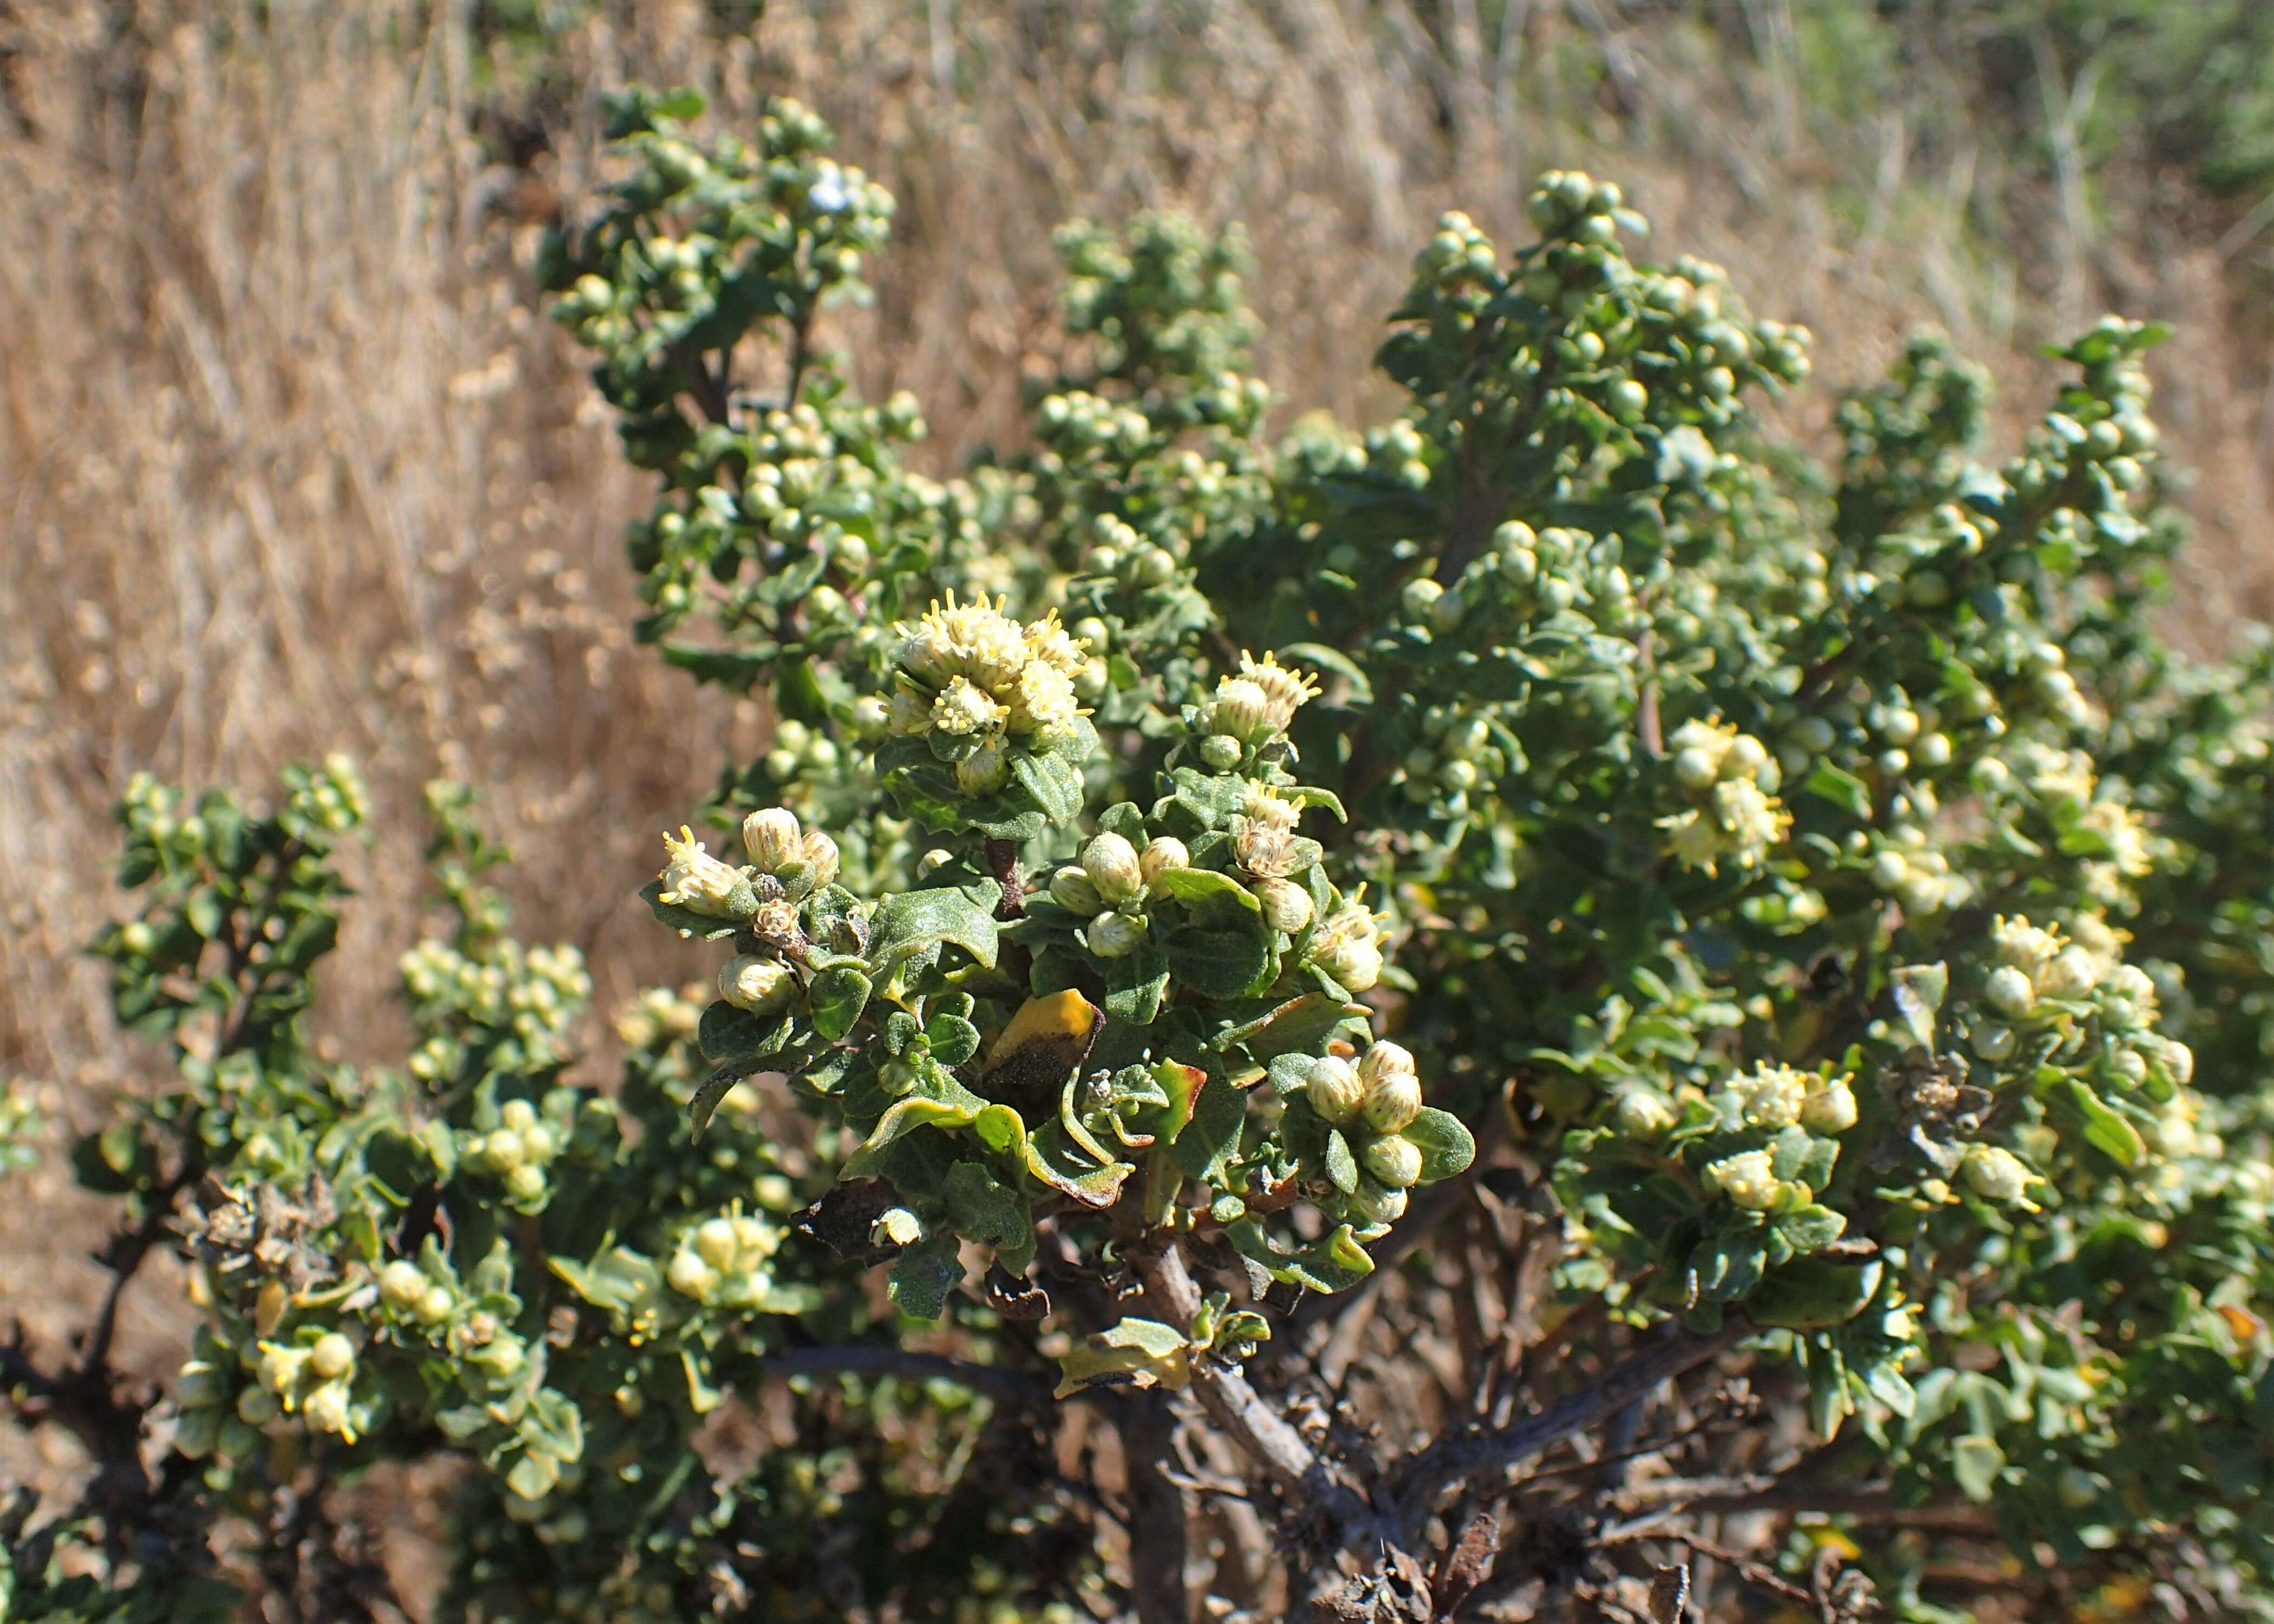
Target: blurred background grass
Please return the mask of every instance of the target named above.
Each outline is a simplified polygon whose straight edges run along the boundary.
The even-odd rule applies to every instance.
[[[2202,536],[2176,607],[2204,638],[2274,605],[2274,418],[2264,297],[2274,260],[2274,8],[2258,0],[0,0],[0,1071],[53,1079],[59,1116],[79,1125],[146,1061],[109,1033],[99,975],[76,951],[113,903],[108,807],[132,771],[259,787],[282,759],[339,748],[365,763],[381,830],[330,986],[330,1029],[345,1057],[387,1055],[394,957],[418,929],[418,786],[439,770],[483,783],[513,847],[523,933],[578,943],[592,959],[600,1009],[688,967],[626,899],[724,759],[756,748],[765,725],[632,649],[618,526],[644,502],[564,338],[534,310],[527,268],[543,226],[594,184],[599,96],[629,79],[700,83],[728,124],[784,91],[816,104],[903,205],[873,306],[834,320],[865,388],[913,388],[933,422],[933,472],[1017,434],[1020,381],[1050,343],[1054,223],[1164,203],[1248,225],[1281,420],[1319,405],[1365,420],[1396,410],[1367,358],[1434,215],[1457,206],[1511,242],[1534,174],[1576,164],[1619,179],[1658,225],[1655,251],[1720,259],[1762,313],[1812,325],[1825,385],[1868,380],[1917,324],[1945,326],[2005,377],[2009,431],[2040,402],[2037,346],[2108,307],[2176,325],[2157,362],[2161,408]],[[1823,435],[1831,387],[1787,408],[1796,432]]]

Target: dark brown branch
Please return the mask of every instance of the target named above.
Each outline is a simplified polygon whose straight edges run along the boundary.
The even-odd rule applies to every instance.
[[[1156,1391],[1120,1395],[1112,1412],[1124,1455],[1133,1603],[1139,1624],[1188,1624],[1190,1613],[1185,1582],[1186,1554],[1186,1516],[1182,1492],[1170,1469],[1176,1423],[1164,1395]]]

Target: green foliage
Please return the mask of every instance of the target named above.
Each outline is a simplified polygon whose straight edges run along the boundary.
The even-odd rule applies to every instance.
[[[300,1026],[343,891],[328,860],[361,808],[344,767],[294,775],[274,817],[137,782],[121,878],[149,900],[102,939],[124,1022],[171,1038],[178,1079],[80,1146],[79,1177],[195,1259],[203,1324],[174,1390],[167,1495],[270,1526],[297,1486],[440,1451],[467,1461],[446,1616],[789,1617],[860,1606],[908,1618],[1112,1616],[1133,1605],[1097,1532],[1096,1488],[1062,1472],[1035,1418],[1050,1396],[1100,1406],[1130,1444],[1161,1395],[1190,1392],[1284,1527],[1291,1572],[1339,1545],[1364,1618],[1460,1537],[1457,1457],[1515,1465],[1523,1420],[1434,1409],[1370,1445],[1280,1394],[1312,1379],[1303,1319],[1320,1297],[1457,1268],[1439,1227],[1526,1190],[1543,1291],[1653,1372],[1598,1421],[1663,1384],[1652,1349],[1728,1350],[1773,1417],[1775,1455],[1728,1448],[1700,1479],[1788,1477],[1803,1502],[1931,1509],[1899,1538],[1859,1517],[1856,1570],[1822,1607],[1946,1619],[1998,1587],[1939,1577],[1939,1527],[2003,1542],[2077,1596],[2146,1574],[2240,1617],[2273,1611],[2267,1062],[2274,1057],[2274,654],[2202,665],[2165,642],[2152,615],[2172,547],[2140,357],[2159,333],[2112,318],[2059,352],[2074,375],[2013,457],[1982,461],[1988,379],[1932,338],[1840,408],[1834,467],[1769,443],[1756,403],[1806,379],[1808,334],[1751,317],[1717,267],[1628,258],[1642,224],[1613,186],[1552,173],[1530,203],[1540,240],[1507,252],[1454,214],[1423,249],[1380,357],[1408,406],[1365,433],[1313,417],[1267,444],[1237,241],[1164,216],[1064,231],[1069,371],[1035,402],[1033,447],[942,484],[909,468],[913,406],[859,402],[813,324],[881,244],[891,204],[787,103],[747,142],[693,135],[694,98],[631,92],[616,109],[622,178],[550,260],[559,301],[659,498],[628,540],[654,642],[695,679],[768,696],[779,731],[706,809],[725,855],[682,828],[644,898],[718,996],[649,992],[622,1020],[624,1076],[606,1094],[570,1069],[586,978],[577,953],[512,940],[465,792],[438,786],[430,858],[456,927],[402,960],[415,1044],[401,1067],[320,1061]],[[201,1573],[200,1541],[129,1554],[121,1514],[8,1537],[28,1616],[110,1617]],[[747,1462],[698,1449],[704,1417],[794,1371],[783,1422]],[[1627,1371],[1530,1373],[1539,1425]],[[56,1564],[58,1541],[96,1549],[119,1583],[98,1606]],[[960,1365],[900,1347],[915,1330],[952,1340]],[[1721,1447],[1702,1423],[1660,1452]]]

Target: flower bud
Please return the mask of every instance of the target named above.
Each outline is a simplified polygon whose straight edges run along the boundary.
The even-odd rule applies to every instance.
[[[1223,734],[1212,734],[1201,741],[1200,752],[1203,763],[1216,771],[1227,771],[1236,766],[1241,758],[1242,748],[1239,740]]]
[[[707,1220],[697,1229],[694,1237],[695,1250],[705,1262],[719,1269],[726,1269],[733,1264],[740,1250],[734,1225],[730,1219],[721,1216]]]
[[[2070,1001],[2086,996],[2100,981],[2100,968],[2090,955],[2079,948],[2072,947],[2061,951],[2044,969],[2039,977],[2038,989],[2043,996]]]
[[[2020,1017],[2027,1014],[2037,1003],[2037,992],[2027,974],[2016,966],[2007,965],[1994,969],[1988,978],[1985,990],[1989,1002],[2009,1016]]]
[[[259,1387],[246,1387],[237,1395],[236,1411],[240,1420],[252,1426],[262,1426],[274,1420],[281,1411],[281,1405],[275,1395]]]
[[[1368,1224],[1386,1224],[1395,1222],[1405,1214],[1409,1200],[1407,1189],[1384,1186],[1369,1178],[1360,1177],[1358,1190],[1346,1198],[1345,1205],[1352,1215]]]
[[[546,1179],[542,1168],[524,1163],[513,1169],[505,1176],[504,1184],[508,1196],[513,1199],[524,1202],[534,1201],[545,1193]]]
[[[1351,1062],[1335,1055],[1315,1059],[1309,1067],[1305,1094],[1314,1111],[1328,1123],[1338,1125],[1351,1122],[1357,1115],[1365,1100],[1367,1087]]]
[[[666,1282],[674,1291],[690,1297],[702,1298],[715,1288],[719,1280],[719,1272],[692,1250],[683,1250],[675,1253],[666,1269]]]
[[[1967,1184],[1985,1199],[2008,1206],[2022,1199],[2033,1175],[2022,1162],[2005,1147],[1976,1144],[1968,1147],[1961,1169]]]
[[[1095,914],[1103,906],[1103,898],[1085,871],[1080,866],[1069,865],[1058,869],[1050,882],[1049,894],[1052,901],[1072,912],[1085,914]]]
[[[1241,678],[1225,678],[1220,681],[1215,696],[1208,707],[1203,719],[1211,733],[1232,738],[1248,745],[1260,742],[1273,731],[1273,708],[1269,695],[1258,683]]]
[[[1257,899],[1265,922],[1274,930],[1292,936],[1310,925],[1315,913],[1311,894],[1302,886],[1284,878],[1264,878],[1254,881],[1251,888]]]
[[[501,1120],[504,1127],[518,1134],[523,1132],[535,1124],[537,1118],[534,1108],[527,1100],[516,1099],[507,1101],[501,1109]]]
[[[1847,1078],[1833,1078],[1811,1089],[1803,1105],[1800,1116],[1801,1126],[1818,1134],[1837,1134],[1854,1126],[1858,1117],[1857,1103]]]
[[[954,772],[959,791],[968,798],[982,799],[994,795],[1008,782],[1010,772],[1008,752],[1000,741],[990,741],[955,763]]]
[[[837,843],[826,833],[817,829],[806,832],[802,844],[802,855],[810,870],[812,888],[817,891],[832,883],[840,873],[840,855]]]
[[[1372,1043],[1357,1064],[1359,1077],[1370,1087],[1386,1076],[1399,1074],[1412,1075],[1416,1070],[1415,1063],[1410,1052],[1400,1045],[1386,1040],[1378,1040]]]
[[[1677,752],[1674,761],[1674,773],[1683,788],[1695,792],[1709,788],[1719,778],[1719,764],[1712,753],[1706,749],[1692,748]]]
[[[719,996],[731,1004],[761,1016],[775,1014],[787,1007],[795,989],[795,977],[789,966],[776,959],[742,953],[729,959],[719,975]]]
[[[350,1430],[350,1397],[349,1387],[343,1380],[327,1380],[310,1393],[303,1403],[303,1413],[310,1426],[320,1432],[345,1436]]]
[[[388,1262],[380,1274],[380,1288],[382,1299],[388,1306],[400,1312],[408,1312],[416,1306],[425,1293],[427,1282],[418,1265],[410,1260],[400,1259]]]
[[[1083,848],[1081,867],[1103,901],[1111,905],[1135,896],[1143,887],[1145,879],[1136,850],[1126,838],[1110,831],[1097,835]]]
[[[1614,1118],[1619,1133],[1627,1139],[1653,1140],[1675,1126],[1678,1117],[1671,1104],[1654,1093],[1643,1088],[1630,1088],[1620,1093]]]
[[[797,816],[786,808],[775,808],[751,812],[742,823],[742,842],[750,862],[764,873],[774,874],[803,856],[803,833]]]
[[[1377,943],[1361,938],[1343,941],[1318,960],[1328,974],[1351,993],[1367,991],[1378,982],[1384,963]]]
[[[455,1297],[448,1287],[437,1283],[428,1287],[414,1311],[416,1318],[423,1324],[430,1327],[440,1324],[450,1318],[457,1305]]]
[[[1367,1174],[1389,1189],[1405,1190],[1418,1183],[1423,1171],[1420,1149],[1410,1140],[1394,1132],[1375,1139],[1366,1146],[1360,1158]]]
[[[341,1377],[352,1369],[355,1360],[355,1346],[348,1337],[338,1332],[330,1332],[323,1335],[313,1347],[311,1355],[311,1367],[318,1377],[327,1380]]]
[[[1090,951],[1101,958],[1111,959],[1123,957],[1135,951],[1145,941],[1148,930],[1143,923],[1116,913],[1100,913],[1092,921],[1086,933]]]
[[[1172,837],[1162,836],[1150,839],[1140,856],[1140,868],[1142,877],[1149,884],[1163,872],[1188,868],[1190,865],[1190,854],[1185,842]]]
[[[1371,1046],[1356,1070],[1367,1090],[1361,1109],[1366,1124],[1378,1133],[1393,1134],[1408,1125],[1422,1109],[1422,1094],[1411,1055],[1398,1045],[1381,1041]]]

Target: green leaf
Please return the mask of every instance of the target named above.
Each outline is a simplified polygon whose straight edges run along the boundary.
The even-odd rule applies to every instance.
[[[1475,1139],[1463,1123],[1449,1112],[1426,1107],[1400,1133],[1422,1152],[1421,1184],[1434,1184],[1465,1172],[1474,1162]]]
[[[943,888],[899,893],[879,902],[871,921],[870,955],[877,974],[884,977],[903,961],[947,942],[967,950],[984,968],[995,967],[999,937],[994,917],[960,891]]]
[[[1170,959],[1162,950],[1148,941],[1135,952],[1103,961],[1100,970],[1105,990],[1104,1009],[1110,1018],[1133,1026],[1149,1026],[1157,1017],[1167,994],[1170,974]]]
[[[1893,971],[1891,977],[1893,1000],[1900,1019],[1916,1044],[1931,1051],[1934,1045],[1937,1016],[1948,989],[1948,971],[1944,962],[1903,966]]]
[[[887,1295],[902,1312],[920,1320],[937,1320],[944,1311],[949,1296],[964,1282],[964,1272],[954,1232],[944,1230],[927,1237],[902,1252],[893,1264],[889,1275]]]
[[[1211,1077],[1200,1091],[1190,1120],[1171,1147],[1171,1155],[1180,1170],[1197,1179],[1212,1182],[1221,1178],[1229,1160],[1237,1153],[1246,1120],[1246,1096],[1224,1079]]]
[[[1035,756],[1021,751],[1012,752],[1012,771],[1020,789],[1049,822],[1055,824],[1070,824],[1079,816],[1084,797],[1081,775],[1072,764],[1058,756]]]
[[[885,1111],[864,1142],[845,1162],[840,1177],[850,1179],[868,1176],[875,1171],[880,1154],[904,1135],[928,1125],[951,1130],[972,1124],[988,1104],[959,1086],[956,1091],[964,1096],[959,1101],[915,1094],[900,1100]]]
[[[870,997],[872,984],[860,969],[840,966],[823,971],[814,978],[809,989],[809,1004],[814,1027],[820,1036],[832,1042],[845,1036],[857,1022]]]
[[[1354,1193],[1358,1186],[1359,1169],[1345,1137],[1339,1129],[1329,1129],[1322,1162],[1330,1182],[1345,1194]]]
[[[698,1026],[697,1041],[705,1056],[723,1066],[740,1066],[746,1071],[756,1068],[756,1063],[779,1052],[794,1034],[794,1019],[787,1014],[765,1019],[723,1000],[716,1000],[705,1008]]]
[[[1775,1227],[1796,1252],[1806,1253],[1819,1251],[1837,1241],[1845,1231],[1846,1219],[1841,1214],[1820,1205],[1811,1204],[1777,1219]]]
[[[1845,809],[1858,821],[1869,821],[1872,808],[1871,792],[1863,781],[1826,762],[1819,762],[1809,775],[1803,786],[1806,791]]]
[[[2007,1461],[1994,1437],[1969,1435],[1957,1439],[1952,1447],[1951,1459],[1953,1477],[1965,1496],[1979,1504],[1991,1500]]]
[[[976,1054],[981,1040],[978,1029],[971,1021],[959,1014],[939,1011],[931,1014],[923,1029],[933,1058],[943,1065],[953,1067],[962,1065]]]
[[[1371,682],[1364,669],[1343,651],[1321,643],[1297,643],[1277,650],[1276,658],[1284,665],[1310,665],[1342,676],[1352,684],[1351,700],[1360,706],[1371,703],[1374,696]]]
[[[538,1500],[547,1495],[559,1482],[559,1462],[549,1455],[531,1447],[524,1450],[506,1477],[507,1488],[524,1500]]]
[[[1014,1187],[1002,1183],[983,1164],[969,1161],[957,1162],[950,1170],[943,1187],[950,1224],[962,1237],[993,1247],[1003,1267],[1014,1275],[1023,1274],[1033,1259],[1035,1241],[1033,1218],[1027,1200]]]
[[[1872,1299],[1879,1286],[1882,1267],[1877,1259],[1853,1264],[1818,1257],[1798,1258],[1769,1274],[1743,1300],[1744,1313],[1758,1325],[1790,1329],[1822,1329],[1853,1320]]]
[[[1272,959],[1269,934],[1259,923],[1246,931],[1187,928],[1172,932],[1166,942],[1170,967],[1175,980],[1207,998],[1229,999],[1241,997],[1269,968]]]
[[[1326,1042],[1347,1026],[1363,1026],[1371,1018],[1366,1006],[1313,991],[1276,1005],[1261,1015],[1227,1028],[1209,1041],[1209,1047],[1221,1054],[1243,1046],[1258,1063],[1269,1064],[1283,1055],[1300,1054],[1306,1057],[1322,1052]]]
[[[1152,886],[1183,905],[1196,921],[1218,925],[1236,925],[1242,922],[1242,915],[1260,915],[1260,902],[1231,876],[1203,868],[1165,870],[1154,880]]]
[[[2084,1136],[2088,1142],[2127,1169],[2137,1169],[2146,1160],[2146,1146],[2139,1132],[2125,1116],[2107,1104],[2082,1080],[2071,1079],[2067,1085],[2070,1100],[2082,1119]]]
[[[1374,1261],[1356,1239],[1350,1224],[1342,1224],[1323,1238],[1293,1252],[1282,1252],[1272,1242],[1259,1221],[1251,1216],[1234,1222],[1226,1231],[1237,1248],[1278,1280],[1330,1294],[1349,1289],[1374,1272]]]

